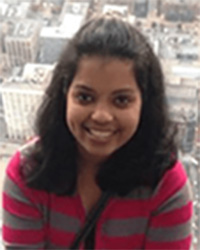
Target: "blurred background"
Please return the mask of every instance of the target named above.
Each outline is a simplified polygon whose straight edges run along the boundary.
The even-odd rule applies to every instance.
[[[167,97],[170,108],[170,114],[179,131],[177,138],[179,146],[179,158],[183,163],[191,181],[194,199],[193,238],[192,250],[200,250],[200,0],[194,0],[43,0],[0,0],[0,191],[1,193],[5,168],[11,156],[18,147],[33,137],[33,124],[35,113],[43,95],[46,87],[51,79],[53,69],[62,50],[84,21],[87,18],[95,12],[99,13],[111,10],[120,12],[123,17],[135,25],[148,39],[161,61],[165,76]]]

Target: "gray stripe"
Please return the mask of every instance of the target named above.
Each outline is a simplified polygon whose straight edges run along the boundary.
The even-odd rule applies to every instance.
[[[171,242],[181,240],[189,236],[191,232],[191,221],[189,221],[187,222],[177,226],[173,226],[166,228],[151,228],[148,233],[148,239],[152,241],[165,242]]]
[[[4,183],[4,192],[10,197],[21,202],[25,203],[29,205],[32,205],[30,201],[26,198],[17,185],[7,176],[6,177]]]
[[[76,218],[75,217],[71,217],[67,215],[58,212],[52,211],[51,210],[50,219],[50,223],[52,227],[57,229],[69,232],[78,232],[78,231],[80,228],[80,221]]]
[[[45,249],[49,249],[53,250],[51,249],[60,250],[67,250],[70,249],[65,246],[64,247],[62,246],[63,247],[53,244],[54,243],[49,243],[46,247]]]
[[[169,212],[173,210],[178,209],[182,207],[188,203],[188,202],[192,200],[192,194],[191,187],[189,183],[189,181],[188,180],[182,188],[181,188],[179,192],[177,192],[164,203],[159,207],[153,215]]]
[[[21,245],[17,243],[11,243],[15,246],[11,246],[10,243],[8,243],[4,242],[4,247],[5,245],[4,249],[7,250],[25,250],[30,249],[28,250],[35,249],[40,249],[44,247],[44,243],[43,242],[38,244]],[[56,249],[58,250],[58,248]]]
[[[150,198],[152,194],[152,190],[150,188],[144,187],[139,187],[137,188],[132,191],[127,195],[126,194],[125,199],[130,199],[145,200]]]
[[[135,234],[142,234],[145,232],[148,220],[146,218],[140,217],[142,218],[138,218],[120,219],[114,219],[106,221],[103,225],[103,231],[106,235],[110,236],[123,237],[129,236]]]
[[[4,210],[3,211],[3,220],[5,225],[12,228],[12,229],[27,230],[38,230],[42,229],[42,221],[40,219],[38,220],[34,218],[35,219],[20,218]]]
[[[30,246],[23,246],[17,247],[15,246],[11,247],[13,246],[3,248],[6,250],[25,250],[30,249],[28,250],[35,249],[40,249],[42,248],[38,246],[37,248],[37,246],[35,247],[31,245],[32,246],[28,245]]]

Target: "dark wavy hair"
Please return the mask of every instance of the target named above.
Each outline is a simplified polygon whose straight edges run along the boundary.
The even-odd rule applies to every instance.
[[[123,146],[119,149],[106,161],[102,165],[96,177],[97,183],[102,190],[111,190],[118,194],[123,195],[140,186],[148,186],[153,190],[156,186],[166,170],[172,167],[177,158],[177,151],[175,143],[175,131],[172,124],[169,119],[168,109],[166,100],[163,75],[159,61],[153,52],[145,37],[135,28],[131,24],[114,14],[103,14],[92,18],[86,22],[68,43],[59,60],[55,68],[51,82],[46,91],[43,102],[38,112],[35,129],[39,139],[27,152],[27,165],[31,166],[26,173],[26,180],[29,187],[45,190],[49,192],[53,192],[60,195],[71,195],[75,191],[77,178],[77,151],[75,139],[69,130],[66,123],[66,94],[76,72],[80,58],[85,55],[117,58],[122,60],[129,59],[133,61],[133,74],[135,74],[138,85],[142,94],[142,100],[143,102],[140,123],[135,135]],[[26,170],[26,163],[23,169]]]

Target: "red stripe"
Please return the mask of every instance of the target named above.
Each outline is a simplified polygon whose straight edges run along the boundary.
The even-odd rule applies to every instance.
[[[50,242],[53,244],[60,246],[65,246],[65,247],[70,245],[73,241],[75,238],[75,233],[60,231],[62,230],[58,230],[54,228],[50,228],[50,232],[51,232],[49,236]]]
[[[10,160],[9,162],[6,170],[7,174],[13,176],[14,174],[15,178],[17,178],[19,180],[19,178],[16,177],[18,176],[18,172],[20,164],[20,153],[18,150]]]
[[[6,242],[16,244],[28,244],[26,245],[34,244],[38,244],[42,242],[44,238],[44,230],[19,230],[13,229],[4,225],[3,226],[3,238]]]
[[[167,171],[162,180],[156,194],[155,195],[152,200],[152,208],[153,210],[157,207],[161,205],[163,203],[170,197],[181,189],[185,184],[187,180],[187,176],[185,171],[181,163],[179,162],[177,162],[175,166],[171,169]]]
[[[9,163],[7,169],[6,174],[7,172],[7,178],[9,178],[15,185],[19,187],[19,188],[24,194],[24,196],[29,198],[31,201],[37,205],[47,205],[48,203],[48,199],[49,195],[47,192],[40,190],[33,189],[28,187],[20,174],[20,152],[17,152],[12,158]]]
[[[134,235],[130,237],[112,237],[104,236],[103,239],[102,237],[98,243],[98,239],[97,242],[96,248],[105,249],[121,249],[119,250],[126,249],[141,249],[142,244],[143,245],[144,240],[144,236],[143,234],[141,235]],[[103,244],[105,245],[102,245]]]
[[[114,219],[123,219],[135,217],[145,217],[149,216],[149,200],[122,200],[124,199],[120,200],[116,199],[116,201],[113,197],[113,200],[110,201],[102,214],[102,218],[107,219],[105,218]]]
[[[152,227],[160,227],[175,226],[183,223],[186,222],[191,219],[192,215],[192,202],[189,202],[188,204],[179,209],[174,210],[170,212],[161,214],[153,218],[151,223]]]
[[[65,215],[69,216],[77,217],[77,210],[76,201],[77,197],[58,196],[57,196],[54,194],[52,195],[51,196],[51,201],[49,209],[53,211],[62,213],[63,214],[67,214]]]
[[[37,209],[37,208],[29,206],[28,204],[17,201],[8,196],[7,194],[3,193],[3,207],[4,209],[12,214],[22,217],[39,218],[41,218],[41,215]]]

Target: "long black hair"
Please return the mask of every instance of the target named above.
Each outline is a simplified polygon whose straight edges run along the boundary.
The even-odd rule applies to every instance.
[[[142,94],[142,110],[139,126],[134,136],[123,146],[115,152],[107,161],[103,163],[96,177],[97,183],[102,190],[111,190],[122,195],[139,186],[147,186],[154,189],[167,169],[171,168],[176,160],[176,146],[174,141],[175,133],[172,125],[169,119],[168,109],[165,95],[165,91],[163,75],[159,61],[146,39],[141,33],[129,23],[118,16],[114,14],[104,14],[92,18],[86,22],[69,42],[62,53],[54,71],[53,77],[46,91],[43,102],[37,114],[36,127],[36,133],[39,138],[35,144],[26,151],[27,162],[23,168],[28,186],[62,195],[66,194],[70,195],[75,191],[77,176],[77,152],[75,140],[68,128],[66,122],[66,93],[72,81],[77,69],[80,58],[85,55],[92,55],[106,56],[121,59],[129,59],[133,61],[133,73],[135,74],[138,85]]]

